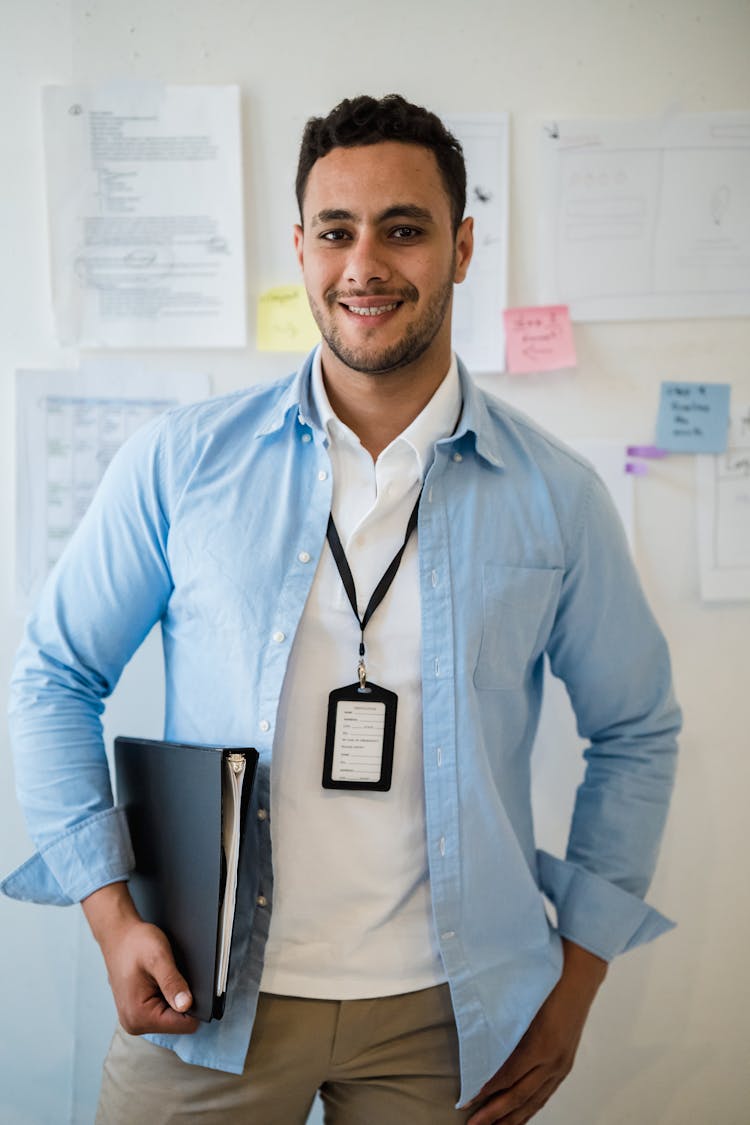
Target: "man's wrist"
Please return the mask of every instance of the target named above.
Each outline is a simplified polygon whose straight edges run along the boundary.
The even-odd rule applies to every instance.
[[[562,938],[563,952],[564,961],[561,982],[569,983],[577,989],[580,993],[589,994],[592,1001],[607,974],[608,962],[567,938]]]
[[[93,935],[99,945],[103,946],[114,931],[141,921],[129,891],[127,882],[119,881],[104,886],[93,892],[81,901],[81,905]]]

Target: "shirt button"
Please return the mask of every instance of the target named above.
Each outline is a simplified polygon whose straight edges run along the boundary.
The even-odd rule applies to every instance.
[[[310,443],[312,439],[310,433],[306,432],[301,435],[301,441],[304,443]]]
[[[439,843],[439,848],[441,856],[444,857],[446,850],[446,844],[445,837],[441,836]]]
[[[262,907],[266,907],[268,905],[268,901],[266,897],[262,894],[257,897],[256,901],[258,906]]]
[[[456,935],[454,931],[450,930],[445,932],[440,935],[442,940],[449,940],[454,939]]]
[[[257,816],[258,820],[265,821],[268,817],[268,811],[264,808],[259,808],[257,812]]]
[[[462,454],[458,452],[454,452],[452,456],[453,461],[456,462],[461,462],[463,459]]]
[[[285,634],[281,631],[275,631],[272,638],[274,642],[279,643],[283,642],[285,639]]]
[[[259,727],[261,731],[266,732],[270,730],[270,722],[264,719],[259,722]]]
[[[318,481],[324,481],[327,479],[328,475],[327,471],[321,469],[318,473]]]
[[[311,557],[307,551],[300,551],[297,557],[300,562],[305,564],[309,562]]]

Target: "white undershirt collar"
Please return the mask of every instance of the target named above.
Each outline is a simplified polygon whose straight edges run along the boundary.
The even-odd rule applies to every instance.
[[[423,479],[432,461],[435,441],[454,432],[462,406],[461,390],[456,355],[452,353],[448,371],[431,398],[416,418],[380,453],[379,458],[387,455],[398,443],[407,444],[416,456],[420,479]],[[325,429],[331,442],[341,441],[358,446],[362,445],[355,433],[337,417],[332,408],[325,389],[322,370],[321,351],[319,346],[313,358],[311,374],[312,400],[321,428]]]

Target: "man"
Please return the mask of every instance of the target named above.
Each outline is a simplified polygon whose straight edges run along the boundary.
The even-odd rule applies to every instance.
[[[642,901],[655,861],[672,779],[677,723],[665,644],[644,601],[613,509],[598,478],[578,456],[475,387],[451,351],[451,289],[465,278],[473,247],[461,148],[433,115],[394,96],[348,100],[305,129],[297,179],[300,218],[294,241],[322,343],[294,378],[173,412],[136,435],[119,454],[29,624],[14,676],[12,710],[20,793],[40,854],[5,884],[5,892],[42,901],[80,901],[104,955],[121,1023],[105,1066],[99,1122],[177,1122],[187,1114],[208,1122],[302,1123],[319,1087],[330,1123],[519,1125],[532,1117],[569,1071],[587,1014],[610,958],[670,926]],[[227,1007],[223,1020],[199,1027],[189,1015],[190,987],[177,971],[164,935],[138,919],[125,883],[132,862],[121,813],[113,809],[98,716],[125,663],[156,621],[162,622],[166,672],[166,738],[257,745],[261,759],[238,901]],[[540,706],[544,652],[566,684],[589,749],[565,861],[534,850],[529,759]],[[356,705],[359,687],[396,719],[394,739],[377,734],[374,772],[351,773],[360,788],[340,788],[323,752],[341,733],[328,715],[329,694],[341,690]],[[371,787],[393,756],[390,788]],[[547,918],[542,891],[557,907],[557,926]]]

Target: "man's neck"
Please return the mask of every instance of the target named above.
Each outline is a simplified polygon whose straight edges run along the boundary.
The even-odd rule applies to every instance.
[[[367,374],[355,371],[335,362],[331,363],[324,350],[322,364],[324,384],[331,407],[338,418],[356,434],[362,445],[375,460],[382,451],[413,422],[430,400],[448,371],[450,363],[450,354],[431,365],[412,365],[408,368],[379,374]]]

